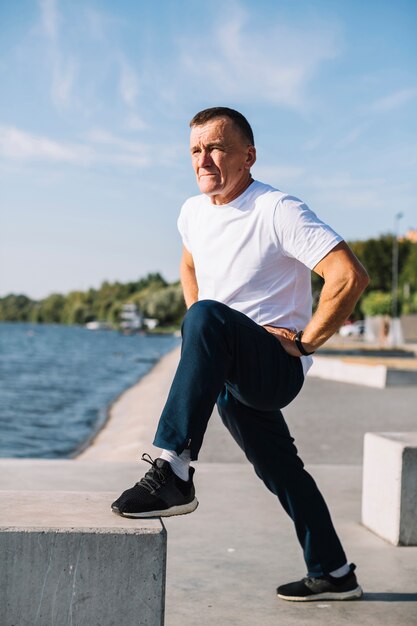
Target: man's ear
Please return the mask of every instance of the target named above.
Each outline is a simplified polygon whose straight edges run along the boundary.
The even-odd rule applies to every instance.
[[[253,146],[248,146],[246,159],[245,164],[245,169],[249,169],[253,166],[256,161],[256,148]]]

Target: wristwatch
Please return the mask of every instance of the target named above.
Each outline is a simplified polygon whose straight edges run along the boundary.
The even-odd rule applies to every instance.
[[[307,352],[304,347],[301,340],[302,340],[303,333],[302,329],[296,333],[294,337],[294,341],[298,349],[302,355],[307,356],[315,353],[313,352],[315,351],[309,352]]]

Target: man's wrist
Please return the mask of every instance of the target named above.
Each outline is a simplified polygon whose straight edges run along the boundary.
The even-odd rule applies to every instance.
[[[306,345],[303,344],[302,339],[303,335],[303,331],[301,330],[296,333],[294,337],[294,341],[300,353],[304,356],[308,356],[314,353],[316,351],[312,350],[311,350],[310,346]]]

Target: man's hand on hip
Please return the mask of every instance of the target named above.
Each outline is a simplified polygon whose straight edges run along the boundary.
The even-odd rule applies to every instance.
[[[298,357],[302,356],[294,341],[295,335],[296,337],[296,332],[292,330],[280,327],[275,327],[268,325],[262,326],[270,333],[275,336],[278,341],[279,341],[286,352],[292,356]]]

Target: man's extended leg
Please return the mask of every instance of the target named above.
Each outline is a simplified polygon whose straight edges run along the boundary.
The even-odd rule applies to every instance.
[[[226,387],[218,399],[218,409],[224,423],[246,455],[249,461],[253,464],[255,471],[265,484],[279,499],[283,507],[294,522],[297,535],[303,549],[309,576],[319,576],[337,569],[346,563],[346,556],[334,529],[327,506],[313,479],[305,469],[302,461],[298,455],[296,447],[280,410],[270,411],[261,411],[243,404],[237,400]]]
[[[219,396],[217,404],[222,420],[249,460],[253,465],[256,473],[262,479],[269,490],[276,494],[287,513],[293,520],[298,538],[302,547],[309,575],[305,579],[279,587],[277,593],[282,599],[302,601],[321,599],[335,599],[340,600],[360,598],[363,592],[354,575],[355,565],[348,566],[345,554],[335,530],[326,504],[311,475],[305,470],[287,426],[280,410],[270,411],[263,411],[247,406],[234,397],[231,389],[226,387]]]

